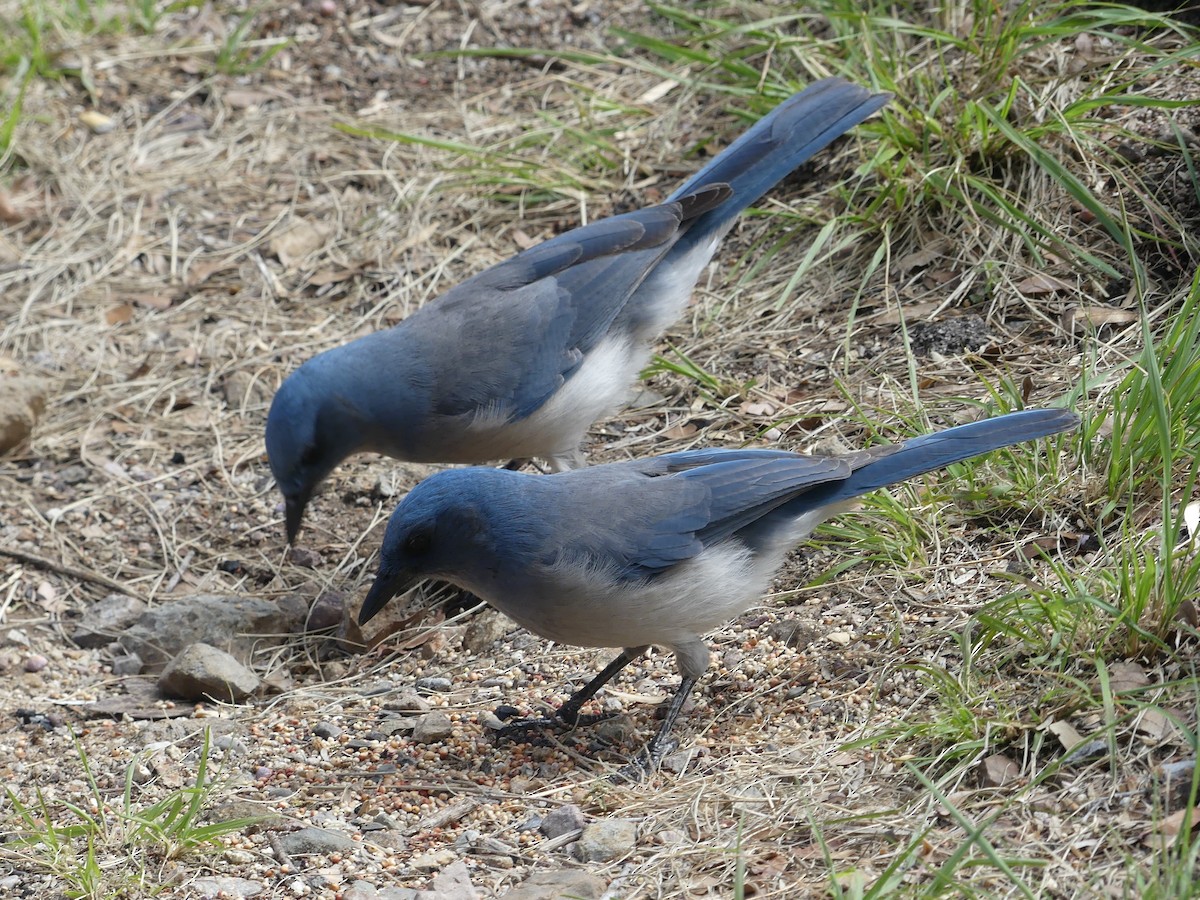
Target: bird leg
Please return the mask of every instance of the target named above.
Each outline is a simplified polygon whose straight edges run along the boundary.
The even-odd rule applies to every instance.
[[[640,782],[657,767],[665,755],[675,749],[677,741],[670,737],[670,733],[682,710],[684,704],[697,683],[697,677],[686,676],[681,679],[680,684],[668,707],[660,728],[635,759],[623,767],[609,779],[613,782]]]
[[[609,718],[608,713],[583,717],[580,713],[581,707],[619,672],[631,662],[641,656],[648,648],[644,646],[636,648],[626,648],[602,670],[580,689],[574,692],[551,717],[518,720],[502,728],[499,733],[503,736],[510,736],[514,733],[536,727],[566,726],[572,728],[582,725],[589,725]]]

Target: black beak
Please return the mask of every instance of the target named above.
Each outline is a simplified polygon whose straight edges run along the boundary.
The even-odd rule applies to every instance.
[[[306,493],[294,495],[285,495],[285,521],[287,537],[289,545],[295,545],[301,522],[310,494]]]
[[[377,575],[360,609],[358,620],[360,626],[365,624],[381,611],[392,598],[409,590],[420,580],[417,576],[405,571],[394,573],[381,570]]]

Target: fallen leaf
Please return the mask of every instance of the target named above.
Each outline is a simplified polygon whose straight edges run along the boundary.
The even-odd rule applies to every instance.
[[[131,321],[133,314],[133,308],[128,304],[124,304],[110,309],[105,314],[105,320],[108,325],[115,325],[127,323]]]
[[[689,437],[695,435],[699,430],[697,426],[691,422],[682,422],[667,429],[663,432],[663,436],[669,439],[677,439]]]
[[[277,98],[273,94],[262,91],[243,89],[233,89],[224,93],[223,98],[230,107],[237,109],[246,109],[254,107]]]
[[[900,258],[897,262],[897,267],[903,275],[916,269],[924,267],[939,259],[945,254],[947,247],[945,242],[938,241],[927,247],[908,254]]]
[[[646,90],[635,102],[644,105],[651,105],[660,100],[677,87],[681,83],[673,79],[666,79]]]
[[[144,307],[161,310],[170,308],[173,302],[173,297],[168,294],[152,292],[127,295],[127,300]]]
[[[512,231],[512,237],[513,241],[521,250],[525,250],[529,249],[539,242],[529,236],[523,229],[517,228]]]
[[[1200,502],[1193,501],[1185,505],[1183,512],[1183,518],[1188,534],[1191,543],[1195,544],[1200,534]]]
[[[357,268],[335,267],[331,266],[320,269],[313,273],[307,280],[310,286],[319,287],[348,280],[358,274],[361,270]]]
[[[1150,685],[1150,679],[1140,664],[1132,661],[1119,661],[1111,664],[1109,668],[1111,687],[1114,693],[1121,693],[1138,689]]]
[[[289,268],[296,262],[303,259],[324,246],[333,231],[333,227],[330,223],[299,220],[285,231],[274,236],[269,243],[269,247],[284,266]]]
[[[1157,849],[1167,849],[1175,843],[1186,822],[1189,828],[1193,830],[1200,824],[1200,813],[1193,807],[1186,806],[1167,816],[1155,825],[1154,830],[1147,834],[1144,839],[1144,843]]]
[[[1152,708],[1147,708],[1137,717],[1134,728],[1137,732],[1150,739],[1157,742],[1169,737],[1174,733],[1174,727],[1169,718],[1160,710]]]
[[[1045,726],[1047,730],[1056,736],[1064,748],[1069,751],[1070,749],[1083,741],[1082,736],[1068,722],[1057,720],[1049,723]]]
[[[1105,326],[1127,324],[1137,321],[1138,315],[1136,311],[1103,306],[1071,307],[1063,313],[1063,327],[1071,333],[1081,333],[1091,330],[1096,330]]]
[[[107,134],[115,129],[116,123],[109,117],[103,114],[93,110],[86,110],[79,115],[79,120],[91,131],[95,134]]]
[[[1073,287],[1060,279],[1041,273],[1037,273],[1021,281],[1015,288],[1024,295],[1035,295],[1071,291]]]
[[[754,860],[748,868],[747,872],[750,877],[771,880],[777,879],[787,870],[789,863],[788,857],[775,850],[771,850]]]
[[[621,701],[622,704],[631,705],[656,705],[662,702],[666,698],[667,694],[652,694],[641,692],[632,692],[619,690],[614,688],[608,691],[609,695]]]
[[[1003,754],[993,754],[983,760],[982,764],[986,781],[993,786],[1002,786],[1020,777],[1020,768],[1013,760]]]
[[[227,257],[215,260],[192,262],[186,269],[184,281],[187,286],[193,287],[202,283],[215,274],[227,269],[234,268],[234,262]]]

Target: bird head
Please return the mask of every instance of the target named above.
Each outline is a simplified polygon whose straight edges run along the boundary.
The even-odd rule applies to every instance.
[[[267,418],[266,443],[269,464],[277,484],[285,499],[285,518],[288,543],[295,542],[306,505],[320,482],[346,457],[365,448],[366,442],[359,412],[344,397],[332,392],[329,385],[314,378],[306,369],[311,361],[287,378],[275,395]]]
[[[467,468],[440,472],[419,483],[404,499],[390,517],[381,548],[379,569],[359,612],[359,625],[369,621],[394,597],[403,593],[425,578],[439,578],[477,592],[484,573],[495,568],[496,550],[492,539],[487,495],[490,483],[513,473],[503,473],[496,470]]]

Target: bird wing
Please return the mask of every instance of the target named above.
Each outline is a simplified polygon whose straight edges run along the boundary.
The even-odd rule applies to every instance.
[[[455,287],[435,303],[413,315],[425,319],[420,330],[426,358],[436,361],[437,383],[432,391],[437,413],[448,416],[481,411],[506,419],[520,419],[540,407],[566,380],[605,336],[621,307],[679,235],[683,224],[729,196],[725,185],[708,185],[677,201],[603,219],[543,242]]]
[[[611,521],[599,508],[605,504],[622,506],[621,531],[605,533],[589,550],[595,558],[610,560],[619,580],[639,580],[659,574],[671,567],[700,553],[704,548],[727,539],[813,486],[842,480],[851,474],[850,466],[837,457],[812,457],[772,450],[709,450],[682,452],[623,465],[618,484],[598,485],[593,501],[594,521]],[[584,476],[595,469],[569,474]]]

